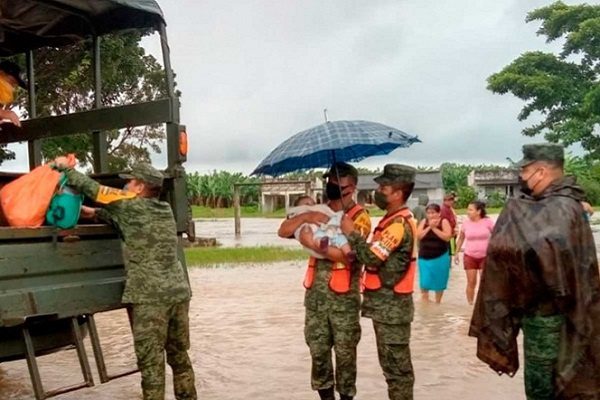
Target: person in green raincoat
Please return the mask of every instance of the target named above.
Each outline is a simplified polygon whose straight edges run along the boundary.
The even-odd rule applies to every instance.
[[[519,331],[523,331],[525,393],[528,399],[600,399],[600,283],[595,243],[582,204],[585,195],[573,178],[564,175],[564,149],[560,145],[544,143],[523,146],[523,158],[518,164],[522,196],[509,200],[498,218],[488,246],[486,263],[470,326],[469,335],[477,338],[477,356],[497,372],[514,375],[519,367],[517,339]]]

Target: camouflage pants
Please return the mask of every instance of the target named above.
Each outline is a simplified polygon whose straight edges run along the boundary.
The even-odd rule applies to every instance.
[[[307,308],[305,318],[305,339],[310,351],[312,361],[311,376],[311,385],[313,390],[326,389],[334,386],[334,370],[332,360],[332,347],[335,352],[335,388],[341,394],[352,396],[356,395],[356,361],[357,355],[356,350],[361,334],[359,310],[340,312],[311,310]]]
[[[565,320],[562,315],[554,315],[545,317],[539,316],[527,317],[523,318],[524,348],[524,358],[525,362],[524,373],[525,387],[526,395],[528,400],[539,400],[552,399],[556,398],[555,391],[555,385],[556,363],[558,358],[559,348],[561,337],[561,330]]]
[[[411,323],[395,324],[389,324],[373,321],[376,338],[379,362],[382,368],[388,387],[388,395],[390,400],[412,400],[413,396],[414,376],[409,346]]]
[[[188,318],[189,302],[173,304],[134,304],[132,309],[134,345],[138,366],[141,372],[143,396],[144,400],[163,400],[165,393],[165,351],[167,356],[167,363],[172,367],[175,396],[179,400],[197,399],[192,366],[187,351],[190,347],[189,334],[189,322]]]

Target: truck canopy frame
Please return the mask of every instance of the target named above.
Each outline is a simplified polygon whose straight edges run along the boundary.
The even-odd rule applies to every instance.
[[[153,0],[95,0],[91,1],[73,0],[0,0],[0,56],[4,57],[25,52],[46,46],[59,47],[95,36],[99,36],[119,31],[134,29],[138,30],[147,28],[159,30],[164,21],[163,14],[158,4]]]

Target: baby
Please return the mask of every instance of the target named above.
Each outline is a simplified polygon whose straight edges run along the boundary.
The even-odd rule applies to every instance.
[[[319,248],[322,253],[326,252],[328,247],[332,246],[340,249],[350,263],[355,260],[355,254],[348,243],[347,239],[340,229],[340,226],[343,215],[343,211],[335,212],[325,204],[316,204],[314,200],[309,196],[301,196],[294,202],[294,206],[288,210],[288,218],[310,211],[316,211],[324,214],[330,217],[327,223],[317,224],[302,224],[294,233],[294,237],[299,240],[301,232],[305,229],[310,229],[313,233],[313,241],[314,246]],[[325,258],[323,254],[316,252],[311,249],[307,248],[313,257],[322,259]]]

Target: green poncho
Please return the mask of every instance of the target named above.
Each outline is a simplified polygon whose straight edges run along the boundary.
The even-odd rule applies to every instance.
[[[564,314],[565,322],[561,336],[555,380],[556,398],[574,398],[581,394],[600,399],[600,284],[595,243],[580,202],[584,194],[571,178],[563,178],[550,186],[538,197],[523,197],[509,200],[497,221],[489,243],[487,259],[468,335],[477,337],[477,356],[497,372],[513,375],[519,367],[517,344],[516,340],[524,316]]]

